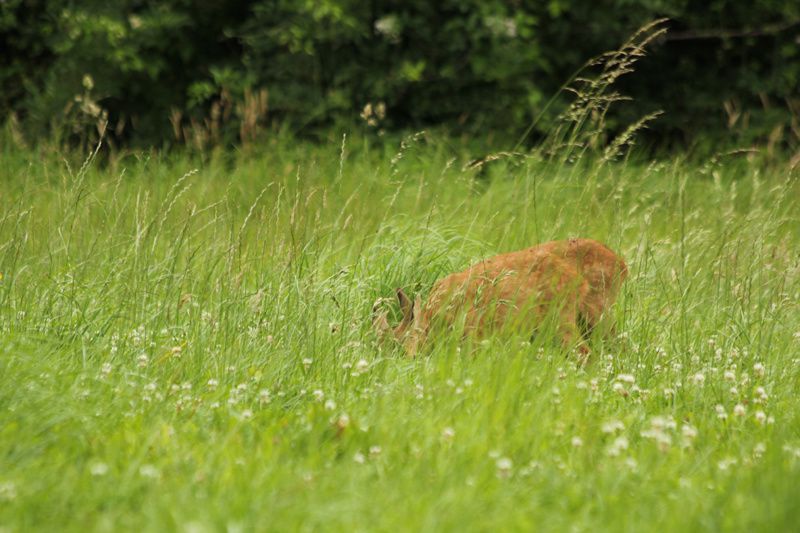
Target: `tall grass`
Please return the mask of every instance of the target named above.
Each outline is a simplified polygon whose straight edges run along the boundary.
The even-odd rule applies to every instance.
[[[344,141],[316,147],[276,140],[256,156],[200,162],[179,158],[135,157],[111,167],[68,165],[23,151],[4,151],[5,183],[0,205],[0,527],[8,531],[51,530],[496,530],[792,529],[798,521],[800,340],[799,184],[784,167],[739,159],[699,166],[677,160],[649,164],[602,162],[587,156],[573,164],[528,158],[512,169],[491,168],[482,177],[462,167],[467,157],[431,136],[406,143],[402,152],[349,136]],[[582,370],[553,344],[528,345],[497,337],[471,348],[445,338],[416,361],[377,347],[369,325],[371,303],[397,286],[425,293],[435,279],[485,256],[577,234],[603,240],[627,259],[632,275],[615,310],[620,338],[594,347],[591,363]]]

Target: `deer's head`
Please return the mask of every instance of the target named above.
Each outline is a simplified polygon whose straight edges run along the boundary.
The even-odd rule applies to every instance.
[[[390,340],[401,344],[409,355],[414,354],[424,332],[421,297],[417,295],[413,303],[401,288],[396,288],[396,294],[402,314],[402,318],[399,324],[393,328],[388,321],[387,299],[379,298],[373,306],[372,315],[373,327],[381,343]]]

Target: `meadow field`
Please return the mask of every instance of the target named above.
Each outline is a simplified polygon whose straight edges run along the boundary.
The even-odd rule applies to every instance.
[[[199,157],[138,154],[109,160],[58,157],[9,145],[2,149],[0,225],[0,531],[637,531],[798,531],[800,509],[800,175],[786,163],[738,153],[692,162],[677,157],[656,161],[516,157],[471,170],[465,148],[434,136],[416,135],[402,145],[353,136],[314,146],[278,138],[244,153]],[[471,344],[438,337],[416,360],[377,344],[369,319],[375,298],[391,296],[395,287],[425,295],[435,280],[490,255],[576,235],[602,240],[626,259],[631,274],[613,311],[617,336],[593,341],[590,362],[584,367],[545,335],[529,340],[499,336]]]

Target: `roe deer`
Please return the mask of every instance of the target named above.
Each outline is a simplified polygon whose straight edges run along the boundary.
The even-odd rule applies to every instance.
[[[418,294],[413,303],[400,288],[396,290],[403,317],[399,325],[393,328],[388,323],[386,310],[381,310],[382,298],[373,306],[373,325],[381,339],[391,337],[401,344],[409,356],[413,357],[435,328],[463,328],[463,334],[481,337],[505,327],[513,327],[532,333],[550,313],[555,319],[557,332],[563,345],[568,349],[576,345],[583,356],[589,353],[583,337],[602,324],[604,317],[616,299],[622,282],[628,275],[624,260],[600,242],[589,239],[571,239],[544,243],[527,249],[495,256],[481,261],[462,272],[450,274],[435,283],[425,305]]]

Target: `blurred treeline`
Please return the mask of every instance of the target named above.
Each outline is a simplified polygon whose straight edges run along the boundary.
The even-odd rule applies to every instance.
[[[761,144],[797,146],[800,135],[800,0],[361,0],[1,0],[0,15],[0,119],[27,143],[44,138],[69,143],[91,142],[106,121],[108,142],[132,146],[186,144],[197,148],[247,142],[278,128],[312,137],[335,128],[356,125],[377,132],[439,127],[458,135],[475,135],[513,142],[536,121],[525,142],[536,142],[575,95],[560,90],[586,61],[623,43],[641,24],[667,16],[669,32],[649,45],[647,57],[637,63],[636,71],[619,79],[618,91],[632,99],[615,105],[605,123],[620,128],[657,109],[665,112],[643,133],[652,146],[677,148],[709,142],[726,146]]]

